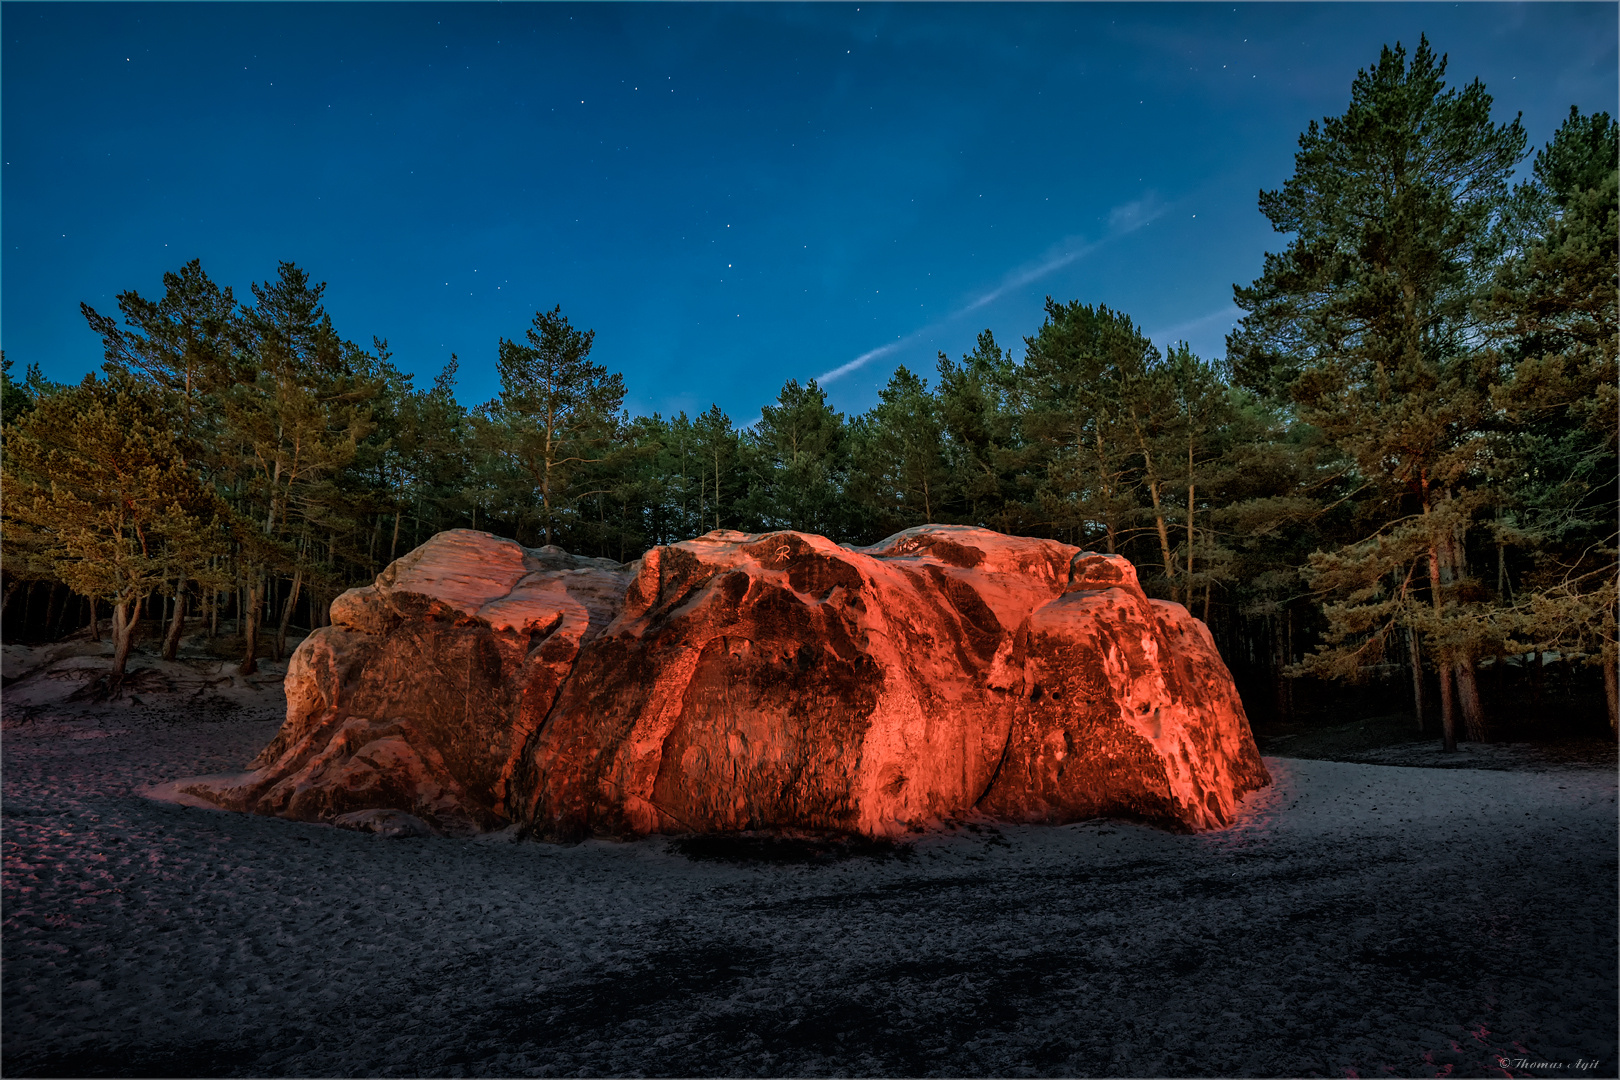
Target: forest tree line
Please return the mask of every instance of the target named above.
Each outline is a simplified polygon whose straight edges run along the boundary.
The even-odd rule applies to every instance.
[[[1013,351],[983,331],[972,351],[923,374],[898,367],[870,411],[845,417],[815,382],[791,382],[743,428],[716,406],[696,416],[629,415],[623,378],[590,359],[595,335],[553,308],[495,347],[500,393],[471,409],[456,399],[457,360],[420,387],[379,337],[362,346],[342,336],[322,306],[323,286],[290,262],[240,300],[193,261],[164,276],[162,297],[120,293],[116,315],[81,306],[106,355],[102,370],[71,386],[3,368],[5,618],[44,595],[60,626],[71,596],[83,599],[76,627],[108,614],[118,673],[143,618],[173,657],[188,616],[240,639],[245,672],[266,652],[281,658],[291,630],[322,625],[331,599],[442,529],[466,527],[618,561],[714,529],[810,531],[858,545],[928,522],[976,525],[1128,555],[1150,594],[1183,603],[1209,624],[1230,666],[1287,711],[1290,676],[1409,678],[1414,709],[1438,713],[1446,742],[1487,735],[1480,666],[1555,649],[1602,669],[1612,725],[1616,716],[1617,298],[1620,135],[1608,114],[1572,112],[1515,185],[1528,140],[1519,123],[1493,124],[1484,86],[1446,87],[1445,65],[1424,40],[1410,56],[1398,45],[1355,79],[1349,110],[1303,133],[1293,175],[1259,207],[1288,242],[1235,297],[1243,315],[1222,358],[1199,357],[1183,342],[1162,353],[1123,311],[1048,298],[1044,321]]]

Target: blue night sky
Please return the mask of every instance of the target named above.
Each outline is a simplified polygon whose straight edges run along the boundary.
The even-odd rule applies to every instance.
[[[716,401],[742,424],[790,378],[822,377],[836,408],[864,411],[898,362],[931,376],[937,351],[961,355],[985,326],[1012,346],[1039,327],[1044,296],[1105,303],[1130,314],[1162,343],[1184,336],[1203,355],[1219,355],[1234,314],[1230,292],[1284,244],[1256,210],[1256,194],[1289,176],[1298,134],[1310,120],[1344,111],[1352,78],[1389,42],[1415,44],[1421,31],[1450,58],[1450,82],[1485,81],[1503,121],[1522,111],[1533,148],[1545,143],[1570,106],[1617,111],[1617,4],[778,5],[10,4],[3,5],[3,345],[18,369],[34,361],[56,380],[75,379],[100,364],[100,346],[77,312],[81,300],[110,313],[121,290],[161,295],[161,275],[193,257],[240,298],[288,259],[329,284],[326,303],[340,334],[362,343],[382,335],[422,384],[459,353],[458,397],[470,405],[492,396],[497,338],[520,337],[536,310],[555,306],[597,335],[593,358],[626,375],[632,412],[700,410]]]

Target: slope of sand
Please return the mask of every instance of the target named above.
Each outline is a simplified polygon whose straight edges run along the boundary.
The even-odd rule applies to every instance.
[[[586,843],[571,847],[489,840],[401,840],[150,801],[142,790],[178,777],[236,769],[275,733],[281,706],[273,686],[238,687],[233,698],[147,694],[140,703],[6,705],[3,737],[3,1067],[6,1075],[1361,1075],[1501,1075],[1500,1057],[1569,1063],[1566,1069],[1511,1069],[1516,1075],[1616,1075],[1616,778],[1610,770],[1444,770],[1267,758],[1276,785],[1249,798],[1237,827],[1188,837],[1112,821],[1057,828],[957,827],[894,850],[775,844]]]

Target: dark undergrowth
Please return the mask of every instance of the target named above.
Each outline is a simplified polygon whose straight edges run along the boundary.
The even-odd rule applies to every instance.
[[[1437,724],[1433,720],[1421,730],[1411,712],[1372,715],[1346,721],[1339,717],[1307,717],[1284,723],[1256,724],[1253,732],[1262,755],[1362,763],[1423,765],[1444,763],[1444,757],[1428,761],[1418,752],[1410,760],[1390,758],[1391,753],[1403,749],[1422,751],[1430,745],[1437,749],[1441,742]],[[1511,767],[1516,760],[1530,766],[1557,765],[1620,767],[1616,741],[1598,713],[1596,717],[1549,708],[1540,714],[1533,711],[1503,715],[1488,726],[1489,741],[1475,747],[1495,751],[1489,758],[1452,754],[1458,767]]]

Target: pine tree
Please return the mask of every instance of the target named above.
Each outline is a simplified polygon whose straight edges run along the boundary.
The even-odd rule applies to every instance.
[[[354,459],[360,442],[373,430],[372,403],[382,389],[366,372],[377,362],[352,343],[340,338],[321,302],[326,284],[312,284],[308,273],[284,261],[275,280],[252,286],[256,304],[243,312],[244,362],[235,382],[223,395],[224,437],[238,448],[230,480],[238,493],[238,514],[258,523],[256,531],[238,531],[245,586],[243,675],[256,671],[258,645],[271,572],[289,573],[298,581],[303,555],[324,518],[340,512],[345,493],[333,482]]]
[[[1213,365],[1199,358],[1184,341],[1179,343],[1165,357],[1164,370],[1175,410],[1164,439],[1163,453],[1181,512],[1176,549],[1172,553],[1172,599],[1181,599],[1191,611],[1200,592],[1207,612],[1214,582],[1226,579],[1217,567],[1218,554],[1207,524],[1212,510],[1211,499],[1226,473],[1221,458],[1232,449],[1222,437],[1231,417],[1232,403],[1222,373]]]
[[[7,540],[18,532],[49,561],[56,576],[81,596],[108,602],[113,610],[113,683],[122,680],[142,602],[176,578],[211,582],[210,564],[224,549],[225,509],[194,467],[198,448],[176,433],[178,417],[152,389],[128,378],[98,379],[92,375],[76,388],[41,401],[8,432],[5,463]]]
[[[141,375],[178,400],[181,414],[190,425],[202,424],[207,418],[199,415],[208,397],[234,381],[243,338],[232,290],[215,285],[194,258],[177,272],[163,274],[165,293],[161,300],[150,302],[131,289],[116,296],[126,330],[115,320],[82,303],[81,310],[92,330],[102,337],[106,360],[114,366]]]
[[[749,494],[750,516],[762,528],[785,528],[833,536],[842,535],[850,518],[842,493],[847,469],[847,427],[843,415],[827,405],[825,392],[813,379],[801,386],[795,379],[786,382],[775,405],[766,405],[750,439],[759,459],[757,480]]]
[[[118,294],[117,301],[125,326],[83,303],[80,308],[91,329],[102,337],[106,369],[144,381],[155,388],[175,414],[182,435],[204,450],[197,464],[210,479],[220,469],[219,449],[230,441],[221,437],[219,395],[237,378],[243,336],[231,289],[217,287],[202,269],[200,260],[191,260],[176,273],[164,274],[165,295],[158,301],[148,301],[132,290]],[[173,599],[173,612],[163,648],[164,657],[172,661],[177,654],[188,604],[188,582],[178,578],[164,589]]]
[[[1101,305],[1061,304],[1047,298],[1045,321],[1035,335],[1027,339],[1022,371],[1026,430],[1047,449],[1046,511],[1057,531],[1072,530],[1075,544],[1101,543],[1107,553],[1119,552],[1130,534],[1141,506],[1136,490],[1145,481],[1152,486],[1152,502],[1158,507],[1164,478],[1153,457],[1168,389],[1157,369],[1160,354],[1127,316]],[[1161,564],[1169,571],[1168,532],[1161,505],[1155,519]]]
[[[0,349],[0,429],[8,427],[32,406],[32,399],[26,389],[12,378],[10,373],[14,363],[4,356],[4,352]]]
[[[574,511],[573,500],[581,493],[571,487],[575,475],[584,466],[604,459],[625,394],[623,376],[589,360],[595,332],[575,330],[559,308],[536,314],[523,343],[501,338],[498,354],[501,393],[484,407],[483,445],[506,462],[512,475],[525,477],[540,502],[537,508],[541,535],[545,544],[552,544],[560,527]]]
[[[12,613],[11,603],[18,590],[26,586],[32,590],[34,583],[52,577],[52,562],[40,548],[36,538],[26,527],[12,527],[7,530],[0,548],[0,564],[4,577],[4,611]],[[0,351],[0,462],[6,459],[6,446],[17,423],[33,409],[35,400],[27,384],[14,380],[10,373],[14,363]]]
[[[1019,396],[1020,370],[1007,350],[1000,347],[989,330],[979,333],[974,350],[955,363],[942,352],[938,357],[938,417],[946,439],[946,462],[949,472],[948,493],[956,504],[947,503],[949,520],[1014,532],[1024,520],[1020,479],[1032,459],[1022,429]]]
[[[740,455],[741,437],[728,416],[715,404],[710,409],[691,422],[691,431],[698,481],[700,513],[696,532],[722,528],[724,521],[734,517],[732,504],[738,496],[739,483],[736,473]]]
[[[1620,730],[1615,564],[1620,545],[1616,535],[1620,401],[1616,351],[1620,344],[1620,127],[1604,112],[1584,116],[1574,107],[1563,125],[1534,159],[1531,179],[1518,187],[1504,234],[1506,250],[1491,294],[1480,306],[1497,343],[1505,378],[1491,390],[1502,423],[1492,444],[1499,503],[1497,520],[1498,585],[1518,647],[1584,652],[1603,669],[1611,727]]]
[[[1279,191],[1262,192],[1259,205],[1277,231],[1294,235],[1284,253],[1266,255],[1264,275],[1249,287],[1235,287],[1236,302],[1247,314],[1228,344],[1238,377],[1251,387],[1285,393],[1297,404],[1301,417],[1354,460],[1364,483],[1382,507],[1369,539],[1339,550],[1319,571],[1318,586],[1371,600],[1398,586],[1383,551],[1426,564],[1411,579],[1427,586],[1430,613],[1418,622],[1415,607],[1401,609],[1411,628],[1424,634],[1440,670],[1445,745],[1454,746],[1453,677],[1472,738],[1484,736],[1475,678],[1475,654],[1482,644],[1467,633],[1477,622],[1455,608],[1468,576],[1466,530],[1479,506],[1480,433],[1492,376],[1475,342],[1469,311],[1490,271],[1486,241],[1506,199],[1508,175],[1524,154],[1525,135],[1518,121],[1499,126],[1490,119],[1491,98],[1477,80],[1459,91],[1444,86],[1445,57],[1437,57],[1424,38],[1408,60],[1403,47],[1385,48],[1374,68],[1358,73],[1347,112],[1311,125],[1301,137],[1293,175]],[[1372,655],[1392,630],[1393,607],[1377,624],[1355,627],[1345,606],[1328,613],[1350,637],[1333,646],[1338,655]]]
[[[879,404],[852,424],[852,465],[850,485],[853,500],[861,504],[874,523],[876,533],[887,535],[905,528],[944,520],[944,509],[955,501],[946,453],[946,440],[937,402],[922,379],[900,365],[880,394]]]

